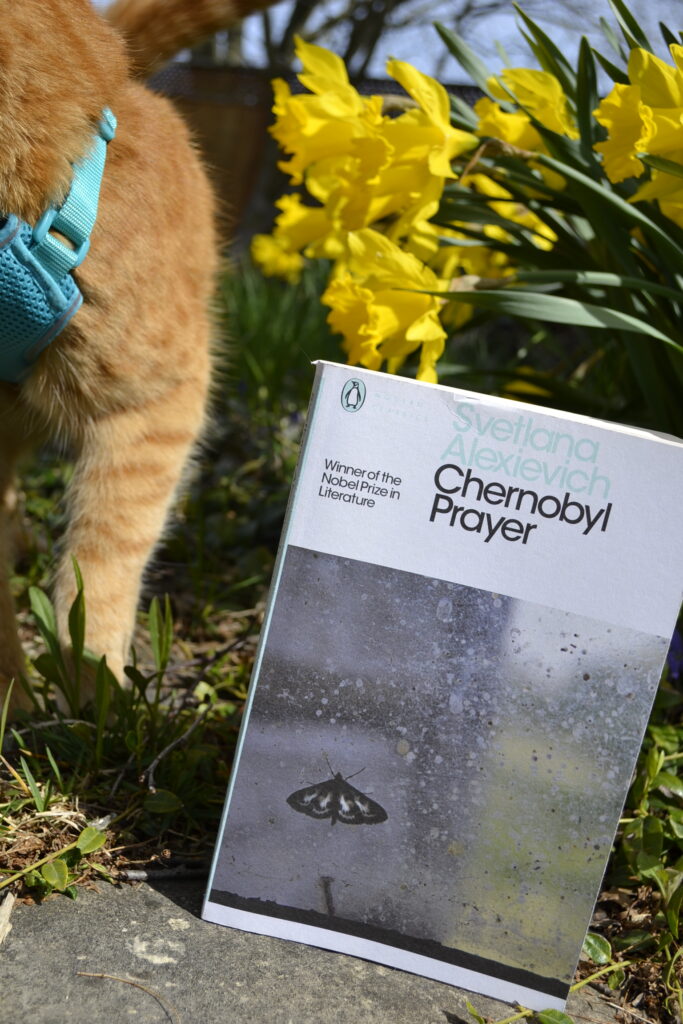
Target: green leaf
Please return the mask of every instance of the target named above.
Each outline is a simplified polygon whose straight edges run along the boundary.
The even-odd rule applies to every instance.
[[[36,809],[38,813],[43,813],[46,809],[46,794],[43,794],[39,788],[38,785],[23,756],[21,756],[20,761],[23,775],[33,798]]]
[[[640,47],[652,52],[652,47],[646,35],[639,24],[626,5],[622,0],[608,0],[621,30],[625,40],[630,49]]]
[[[645,761],[646,774],[648,782],[652,782],[662,768],[665,756],[663,751],[661,751],[655,746],[648,751]]]
[[[575,1024],[574,1019],[559,1010],[551,1009],[552,1010],[541,1011],[536,1014],[536,1019],[542,1024]]]
[[[679,933],[679,924],[681,908],[683,901],[683,881],[675,891],[669,900],[665,909],[668,926],[672,933],[674,938],[678,939]]]
[[[115,885],[115,879],[109,871],[104,865],[97,862],[89,863],[89,867],[96,871],[109,882]]]
[[[64,861],[58,858],[43,865],[41,869],[41,873],[45,881],[53,888],[59,891],[62,891],[67,888],[69,875],[67,866]]]
[[[534,51],[543,69],[552,74],[559,80],[565,93],[574,96],[577,84],[577,76],[572,66],[561,51],[545,32],[522,10],[517,3],[513,3],[516,14],[525,24],[529,30],[535,42]]]
[[[457,125],[471,131],[477,128],[478,119],[471,108],[459,97],[453,94],[449,94],[451,108],[455,115],[456,120],[460,123]]]
[[[599,20],[600,28],[605,38],[612,48],[614,52],[625,64],[629,58],[623,48],[621,41],[609,22],[605,18],[601,16]]]
[[[647,165],[655,169],[674,176],[683,177],[683,165],[677,162],[661,157],[654,155],[638,153],[637,155],[640,160]]]
[[[539,152],[534,158],[541,164],[573,180],[601,199],[603,206],[605,219],[618,212],[624,222],[638,225],[652,237],[656,239],[663,255],[668,255],[675,265],[670,268],[674,273],[683,272],[683,249],[673,241],[666,232],[635,205],[627,202],[614,192],[595,181],[574,167]],[[614,208],[611,215],[608,207]]]
[[[677,796],[683,798],[683,780],[673,773],[665,771],[660,771],[655,777],[653,781],[653,788],[665,789]]]
[[[140,693],[144,695],[150,682],[138,669],[131,665],[132,666],[125,666],[124,671],[126,675],[133,683]]]
[[[33,659],[33,665],[42,677],[47,681],[61,686],[62,681],[62,677],[60,665],[56,657],[52,654],[45,652]]]
[[[79,589],[70,609],[68,619],[70,637],[73,651],[75,668],[77,673],[80,671],[81,662],[84,648],[85,636],[85,603],[83,591]]]
[[[77,841],[77,848],[83,856],[89,855],[102,847],[106,842],[106,835],[94,827],[88,826],[80,834]]]
[[[593,111],[597,108],[599,102],[595,62],[591,48],[585,36],[581,38],[579,54],[576,100],[577,123],[581,139],[583,155],[587,162],[598,162],[593,146],[597,139],[598,125],[593,116]]]
[[[618,969],[610,973],[607,980],[607,984],[610,990],[615,991],[623,985],[626,976],[623,968],[618,968]]]
[[[593,47],[593,54],[603,69],[615,83],[626,85],[630,85],[630,80],[626,71],[618,67]]]
[[[436,22],[434,26],[450,52],[456,59],[463,69],[480,89],[486,94],[490,96],[488,85],[488,79],[492,77],[492,73],[471,48],[466,44],[462,38],[441,23]]]
[[[60,790],[64,791],[64,782],[59,768],[56,762],[49,746],[46,745],[45,749],[47,757],[53,772],[55,779]]]
[[[658,24],[662,37],[667,48],[673,45],[680,45],[679,41],[673,32],[669,29],[667,25],[660,21]]]
[[[478,1024],[486,1024],[485,1018],[478,1012],[471,1002],[466,1001],[466,1007],[468,1012],[474,1019]]]
[[[534,283],[569,283],[591,288],[598,287],[617,288],[662,295],[678,303],[683,304],[683,294],[677,290],[655,281],[646,278],[634,277],[601,271],[565,270],[558,269],[550,271],[517,271],[513,278],[507,279],[511,282]]]
[[[31,608],[41,634],[57,663],[61,665],[61,654],[57,637],[57,624],[53,605],[45,593],[36,587],[29,587],[29,596]]]
[[[144,802],[145,809],[151,813],[161,815],[174,813],[183,808],[183,802],[173,793],[167,790],[160,789],[155,792],[148,794]]]
[[[681,731],[676,725],[664,723],[660,725],[651,724],[648,728],[648,734],[659,748],[663,749],[668,754],[677,754],[681,746]],[[674,696],[678,697],[678,693]]]
[[[608,940],[600,935],[589,932],[586,936],[582,948],[582,952],[596,964],[603,965],[610,963],[612,959],[612,951],[611,946]]]
[[[173,636],[173,620],[169,597],[166,594],[163,615],[159,603],[156,597],[151,602],[149,614],[149,627],[152,649],[156,667],[159,673],[163,673],[168,663]]]
[[[661,857],[663,848],[664,834],[663,824],[661,820],[653,815],[649,815],[643,819],[642,836],[642,848],[645,853],[656,858]]]
[[[616,310],[564,297],[532,292],[514,291],[510,289],[498,291],[457,291],[434,293],[450,299],[493,311],[497,313],[528,319],[570,324],[598,329],[607,329],[632,332],[652,337],[682,353],[682,347],[647,322]]]

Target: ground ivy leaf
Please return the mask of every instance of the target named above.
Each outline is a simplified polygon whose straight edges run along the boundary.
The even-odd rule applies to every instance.
[[[557,1010],[551,1009],[552,1010],[542,1011],[536,1014],[537,1020],[542,1024],[575,1024],[574,1019],[562,1012]]]
[[[77,842],[77,847],[83,856],[94,852],[102,847],[106,841],[106,835],[94,827],[86,827],[79,836]]]
[[[612,950],[609,941],[600,935],[592,933],[588,933],[583,943],[582,952],[595,963],[601,965],[608,964],[612,959]]]
[[[44,865],[41,870],[41,874],[46,882],[55,889],[62,891],[67,887],[68,879],[68,869],[64,861],[60,859],[57,859]]]

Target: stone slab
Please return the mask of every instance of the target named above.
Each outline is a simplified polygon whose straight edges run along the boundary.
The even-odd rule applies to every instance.
[[[82,891],[76,901],[54,896],[40,906],[16,905],[11,916],[11,927],[0,947],[0,1024],[68,1024],[75,1020],[103,1021],[107,1024],[262,1024],[472,1024],[465,1005],[469,998],[483,1016],[495,1021],[514,1013],[510,1006],[427,979],[361,960],[291,942],[241,932],[200,921],[202,885],[184,882],[153,888],[146,884],[118,888],[102,885],[99,892]],[[583,991],[572,996],[567,1010],[599,1024],[614,1024],[616,1012],[596,993]]]

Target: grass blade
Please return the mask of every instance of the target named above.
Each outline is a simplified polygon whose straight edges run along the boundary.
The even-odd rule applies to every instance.
[[[29,768],[25,758],[21,755],[20,761],[24,778],[33,798],[36,809],[38,813],[42,813],[46,810],[45,803],[45,796],[41,792],[33,775]]]

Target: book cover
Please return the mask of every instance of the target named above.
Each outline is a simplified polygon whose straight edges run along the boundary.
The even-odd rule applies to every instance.
[[[323,362],[320,363],[202,916],[217,923],[346,952],[534,1009],[563,1007],[603,875],[680,605],[683,562],[678,515],[683,502],[683,445],[672,438],[525,404]]]

